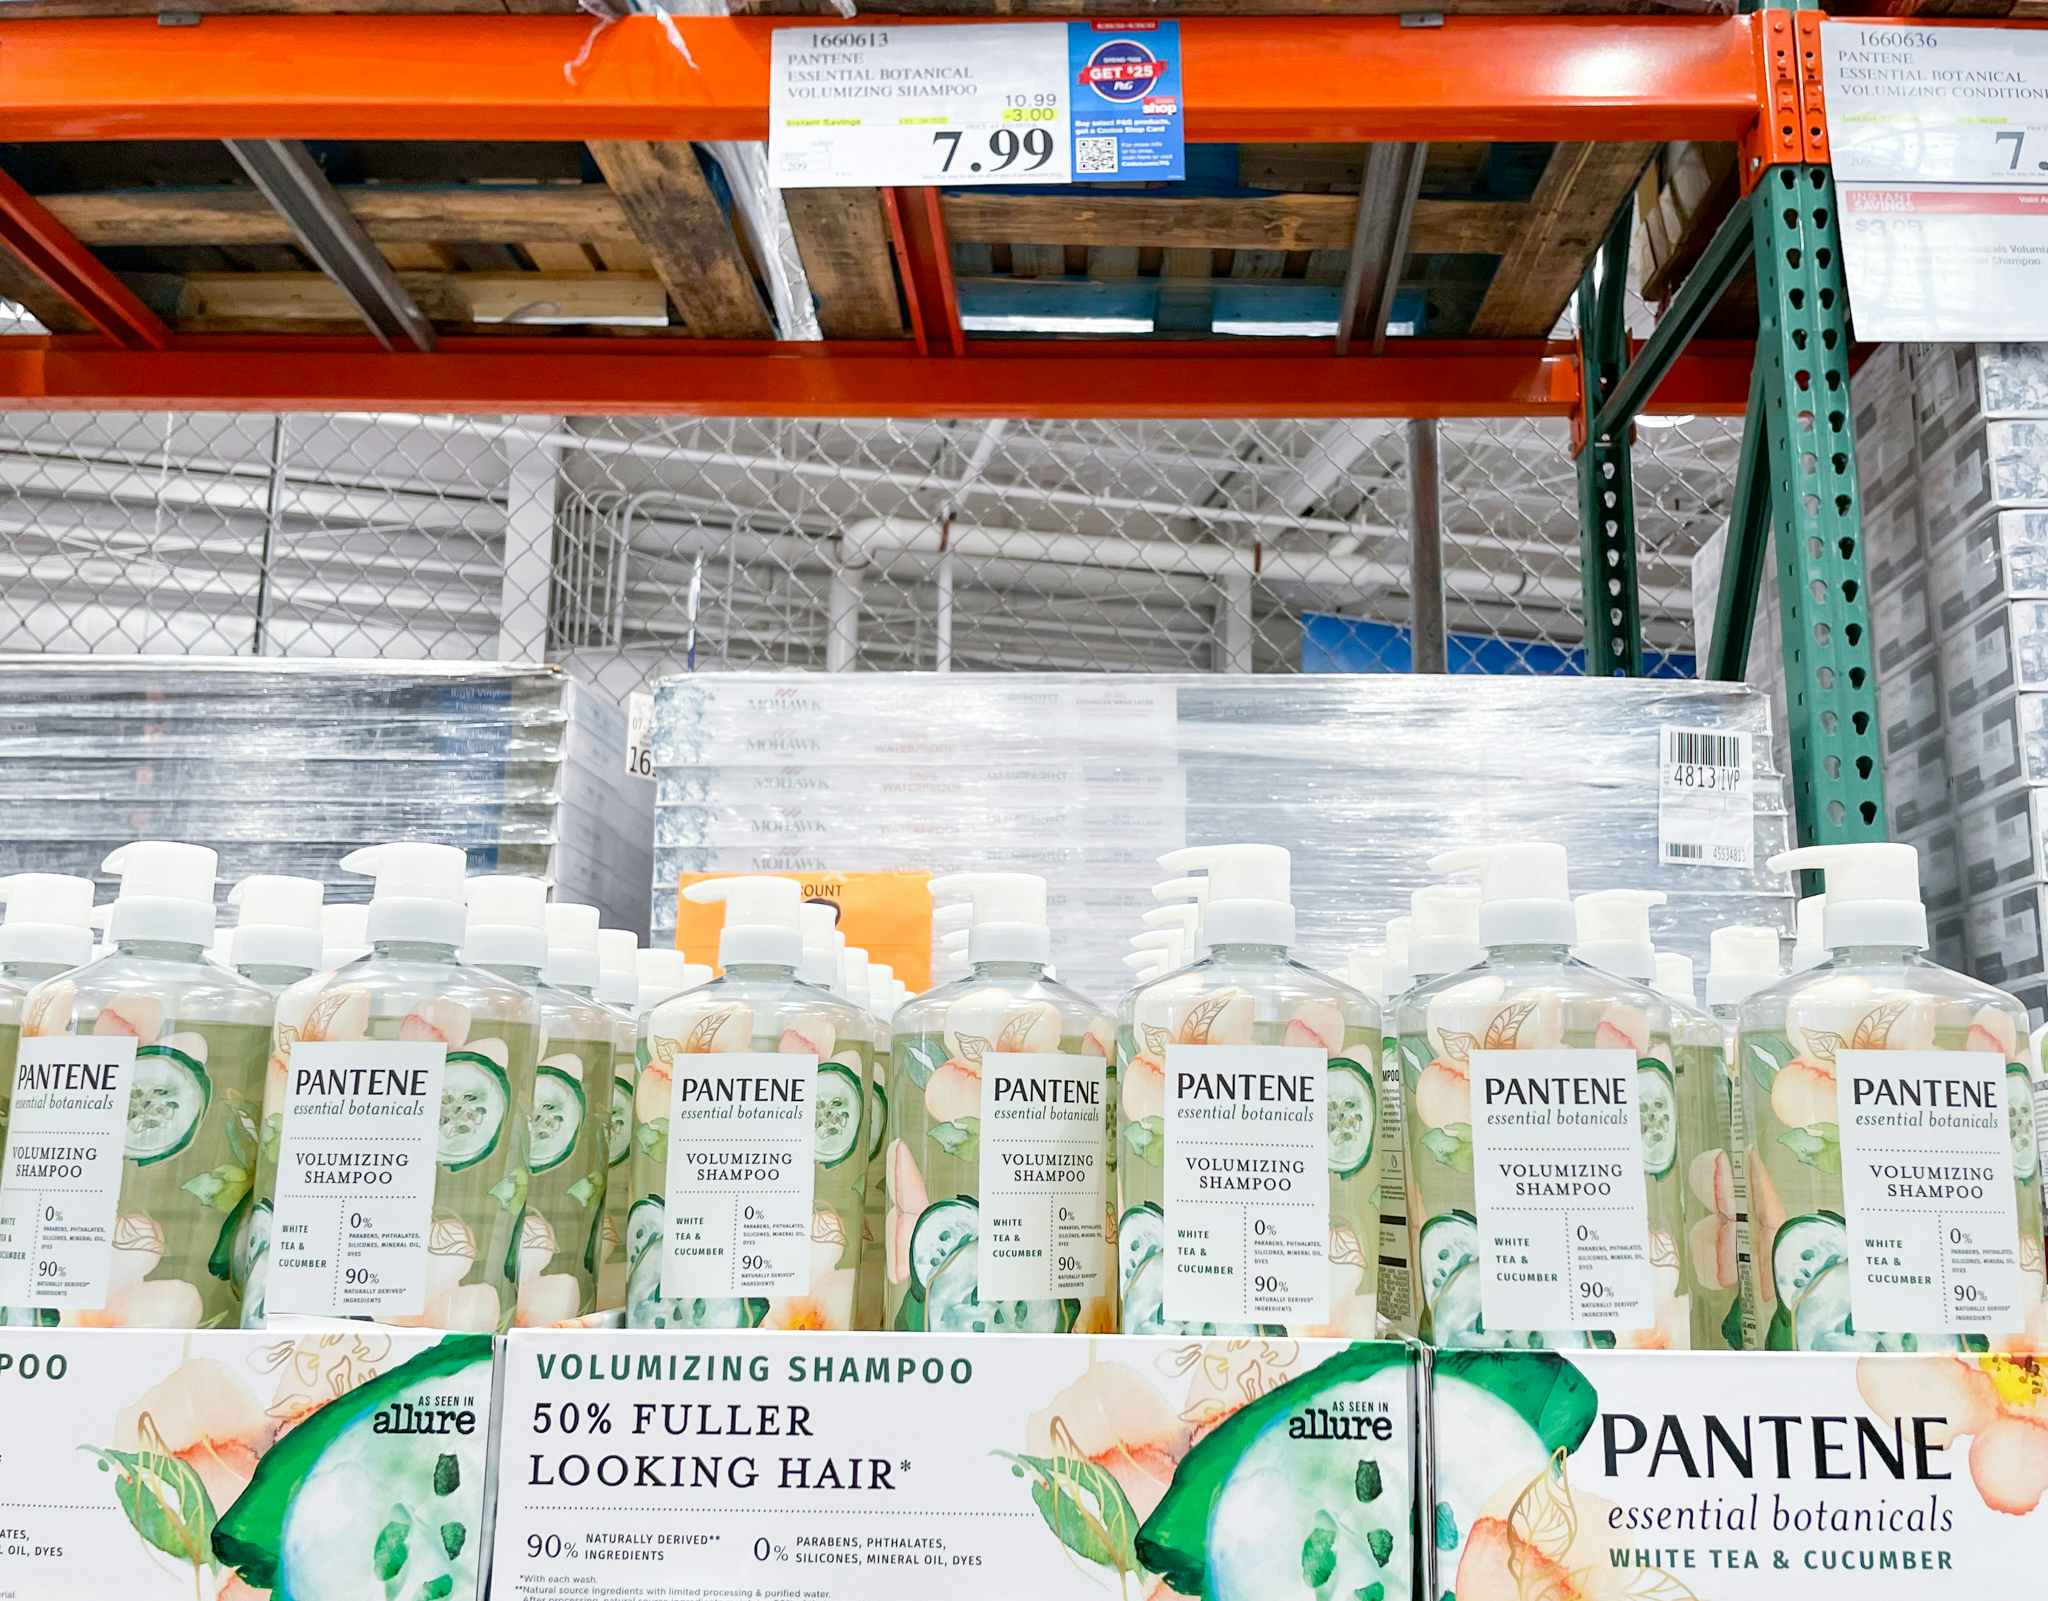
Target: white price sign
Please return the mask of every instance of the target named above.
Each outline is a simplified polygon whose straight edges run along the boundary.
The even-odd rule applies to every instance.
[[[647,692],[632,692],[627,697],[627,729],[625,755],[625,770],[628,776],[652,780],[654,776],[651,748],[653,725],[653,695]]]
[[[1828,131],[1843,233],[1843,253],[1856,336],[1868,342],[2048,339],[2048,299],[2039,290],[2048,263],[2048,36],[2032,30],[1935,28],[1826,22],[1822,28]]]
[[[966,184],[1067,184],[1073,177],[1067,31],[1062,23],[1025,25],[783,28],[771,35],[770,179],[780,187]]]

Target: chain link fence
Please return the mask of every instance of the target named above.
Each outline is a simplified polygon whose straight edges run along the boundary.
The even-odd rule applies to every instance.
[[[606,419],[15,412],[0,419],[0,650],[560,661],[618,698],[655,675],[686,669],[1214,671],[1405,671],[1410,664],[1411,424],[1373,421],[1056,422]],[[1437,424],[1445,617],[1451,671],[1580,672],[1579,496],[1564,423],[1497,420]],[[1646,643],[1658,671],[1691,671],[1690,558],[1728,515],[1740,424],[1699,418],[1643,427],[1635,454]]]

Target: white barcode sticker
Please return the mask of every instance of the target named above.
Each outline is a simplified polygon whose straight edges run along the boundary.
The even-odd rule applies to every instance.
[[[1752,868],[1754,857],[1754,782],[1750,733],[1662,725],[1660,729],[1659,859],[1662,864],[1741,869]]]

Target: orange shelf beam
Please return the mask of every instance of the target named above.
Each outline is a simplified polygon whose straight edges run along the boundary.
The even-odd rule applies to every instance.
[[[1576,356],[1569,345],[1401,341],[1382,357],[1334,359],[1326,341],[978,343],[968,359],[932,359],[901,344],[706,346],[701,353],[659,348],[656,341],[446,338],[432,354],[382,352],[368,339],[298,341],[215,335],[177,338],[162,352],[125,352],[85,338],[0,340],[0,409],[113,409],[133,407],[235,411],[388,409],[499,413],[1028,418],[1205,417],[1569,417],[1580,402]],[[1702,344],[1680,359],[1648,412],[1740,415],[1749,393],[1749,348]]]
[[[765,139],[771,35],[778,27],[819,27],[815,19],[675,17],[687,58],[652,17],[617,21],[595,35],[590,18],[546,16],[207,16],[195,26],[163,28],[152,18],[0,22],[0,125],[13,140],[296,138],[379,140]],[[1196,142],[1456,139],[1743,140],[1758,121],[1762,88],[1754,16],[1449,16],[1441,27],[1402,28],[1396,18],[1184,18],[1186,135]],[[858,27],[948,27],[960,22],[862,15]],[[565,70],[589,41],[589,56],[572,76]]]

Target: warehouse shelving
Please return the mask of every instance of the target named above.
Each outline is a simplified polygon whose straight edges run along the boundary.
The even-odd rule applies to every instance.
[[[817,17],[626,19],[600,30],[579,16],[302,15],[35,19],[0,23],[1,165],[42,179],[0,179],[0,292],[25,303],[54,331],[0,339],[0,404],[16,407],[897,416],[1571,417],[1578,433],[1589,658],[1623,674],[1642,670],[1628,443],[1635,418],[1654,412],[1749,416],[1714,671],[1739,676],[1770,529],[1775,532],[1800,833],[1808,841],[1878,837],[1884,825],[1847,385],[1852,361],[1821,100],[1817,11],[1772,6],[1744,15],[1184,16],[1186,126],[1191,146],[1346,147],[1356,174],[1322,194],[1232,186],[1113,194],[811,190],[792,207],[826,339],[779,340],[726,212],[686,142],[766,137],[770,33]],[[1226,252],[1313,258],[1301,273],[1336,310],[1333,338],[1222,338],[1204,321],[1161,316],[1145,338],[987,337],[967,330],[962,296],[988,292],[1005,238],[1085,264],[1127,277],[1147,249],[1178,250],[1198,283]],[[1625,332],[1628,197],[1651,150],[1670,140],[1737,142],[1744,195],[1641,348]],[[563,291],[546,264],[581,251],[575,291],[673,304],[666,326],[509,332],[482,322],[478,296]],[[1533,188],[1504,202],[1414,201],[1420,144],[1538,146]],[[92,145],[167,160],[225,161],[224,144],[254,183],[64,189],[61,151]],[[1431,262],[1479,253],[1495,259],[1485,296],[1445,319],[1447,337],[1386,337],[1387,315],[1409,273],[1443,306],[1460,303]],[[599,177],[452,186],[475,142],[587,147]],[[409,187],[374,169],[353,187],[304,157],[305,142],[444,155],[449,168]],[[1754,264],[1760,309],[1757,341],[1696,338],[1721,291]],[[377,332],[267,315],[263,295],[315,292]],[[135,272],[134,255],[232,243],[224,273]],[[464,269],[449,240],[486,242],[535,288]],[[328,272],[265,284],[294,246]],[[351,237],[423,270],[350,260]],[[1576,339],[1549,336],[1576,291]],[[1062,269],[1033,293],[1072,290]],[[942,28],[977,16],[903,21]]]

